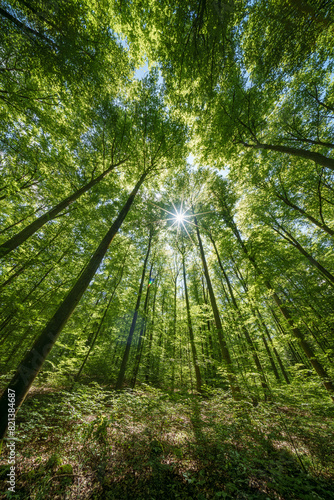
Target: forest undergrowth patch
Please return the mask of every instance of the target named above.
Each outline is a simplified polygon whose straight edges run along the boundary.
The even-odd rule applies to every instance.
[[[2,498],[33,499],[162,499],[230,499],[325,500],[334,498],[334,477],[333,408],[312,404],[259,403],[256,407],[248,400],[235,402],[219,389],[204,396],[184,393],[169,393],[144,385],[135,390],[125,390],[119,393],[111,389],[91,384],[87,386],[77,386],[74,391],[37,388],[26,401],[17,416],[16,471],[16,493],[8,492],[6,483],[8,470],[6,448],[1,459],[0,474]]]

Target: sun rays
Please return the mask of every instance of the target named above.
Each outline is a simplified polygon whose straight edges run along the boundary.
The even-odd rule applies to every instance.
[[[169,215],[169,217],[166,217],[155,222],[166,222],[168,225],[167,230],[168,231],[172,230],[173,228],[177,228],[177,234],[179,234],[181,228],[183,229],[193,244],[195,244],[186,226],[188,224],[196,227],[197,225],[190,219],[202,215],[207,214],[213,212],[211,211],[196,213],[189,213],[191,206],[185,209],[183,200],[182,199],[178,209],[172,200],[171,203],[174,209],[174,213],[152,202],[149,203]],[[172,222],[172,224],[168,224],[168,223]]]

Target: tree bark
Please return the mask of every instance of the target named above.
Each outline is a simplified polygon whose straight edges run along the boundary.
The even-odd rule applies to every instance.
[[[258,266],[254,258],[249,253],[239,233],[235,234],[245,254],[258,274],[264,278],[264,283],[291,329],[295,337],[297,338],[302,349],[316,372],[322,380],[323,384],[331,396],[334,402],[334,385],[327,372],[317,358],[312,348],[304,336],[301,330],[295,325],[287,308],[283,303],[273,288],[271,284],[263,275],[262,271]],[[238,231],[235,226],[235,231]]]
[[[95,345],[95,343],[101,330],[103,323],[108,311],[114,297],[117,289],[122,279],[123,275],[125,262],[126,258],[125,258],[123,262],[120,275],[118,280],[117,281],[112,293],[109,299],[106,307],[94,336],[91,341],[89,349],[87,353],[77,374],[74,379],[74,383],[78,381],[89,356],[93,349]]]
[[[287,205],[300,213],[311,222],[328,234],[333,237],[334,235],[334,230],[329,227],[328,225],[321,222],[316,219],[316,218],[309,214],[303,209],[289,200],[287,196],[283,196],[278,193],[275,190],[275,195]]]
[[[268,342],[270,343],[277,360],[282,372],[284,378],[287,384],[291,384],[281,359],[274,345],[267,327],[258,308],[256,306],[256,313],[258,317],[260,325],[263,329],[265,333],[262,333],[262,339],[267,351],[269,359],[277,381],[280,381],[280,377],[273,358],[270,349]]]
[[[259,358],[254,344],[249,333],[247,328],[243,324],[243,320],[241,312],[234,295],[232,287],[228,276],[223,267],[216,245],[211,235],[209,235],[210,239],[212,243],[217,257],[218,263],[223,273],[225,280],[227,284],[232,303],[235,310],[240,321],[242,331],[245,337],[247,343],[252,353],[252,354],[256,368],[260,376],[262,389],[263,389],[265,400],[266,400],[269,394],[269,389],[262,365]]]
[[[152,313],[150,328],[149,343],[148,343],[146,368],[145,379],[146,382],[149,382],[150,378],[151,366],[151,360],[152,356],[151,352],[152,348],[153,336],[155,320],[156,297],[157,296],[158,284],[157,277],[156,279],[154,296],[153,300]]]
[[[291,233],[282,226],[275,221],[275,223],[280,229],[285,234],[283,234],[277,229],[272,225],[271,228],[298,250],[314,267],[316,267],[327,280],[331,286],[334,286],[334,276],[306,251],[302,245],[293,237]]]
[[[142,351],[142,347],[143,337],[146,331],[147,321],[147,315],[150,291],[150,281],[152,274],[153,263],[151,266],[149,276],[149,283],[147,287],[146,295],[144,303],[144,307],[142,323],[138,339],[137,352],[135,357],[134,366],[133,377],[131,383],[131,387],[134,388],[135,386],[139,368],[141,359]]]

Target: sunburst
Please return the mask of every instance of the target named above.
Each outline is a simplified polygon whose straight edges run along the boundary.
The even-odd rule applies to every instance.
[[[174,212],[169,211],[162,207],[155,204],[154,202],[149,202],[156,207],[163,211],[170,216],[164,219],[160,219],[160,221],[173,222],[168,228],[170,231],[173,227],[177,227],[178,234],[181,227],[182,227],[193,244],[195,244],[187,229],[186,224],[190,224],[196,227],[196,224],[190,220],[192,218],[212,212],[212,211],[203,212],[199,213],[191,213],[193,214],[186,213],[190,210],[190,206],[184,210],[183,204],[183,200],[181,200],[181,204],[178,210],[172,200],[171,203],[174,209]]]

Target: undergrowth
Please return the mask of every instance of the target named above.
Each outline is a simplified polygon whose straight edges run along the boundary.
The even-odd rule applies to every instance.
[[[14,494],[7,490],[6,477],[8,470],[6,448],[1,462],[0,473],[2,498],[43,500],[48,499],[143,499],[232,499],[325,500],[334,498],[334,472],[333,409],[331,405],[320,405],[311,401],[305,404],[259,403],[256,407],[249,401],[234,402],[220,389],[203,396],[181,393],[170,394],[145,385],[136,390],[128,390],[118,393],[91,383],[89,386],[76,386],[74,391],[40,388],[33,391],[17,415],[16,472],[16,490]]]

